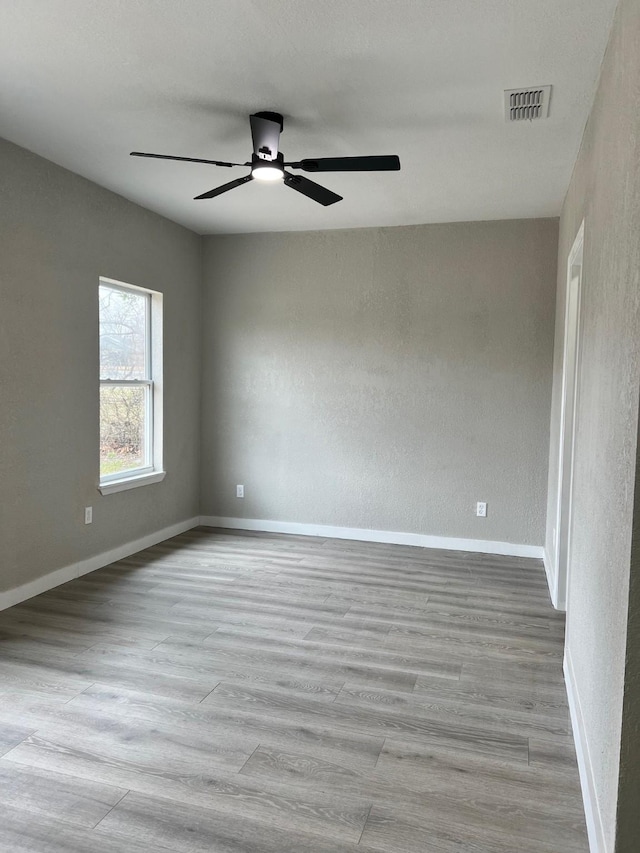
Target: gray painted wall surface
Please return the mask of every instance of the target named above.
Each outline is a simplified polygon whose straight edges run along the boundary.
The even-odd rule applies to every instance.
[[[547,548],[551,553],[557,482],[563,332],[567,257],[583,217],[585,221],[582,320],[583,328],[581,373],[579,378],[574,479],[574,529],[568,602],[567,648],[573,664],[608,849],[614,850],[625,658],[640,366],[640,111],[640,5],[637,0],[621,0],[603,65],[599,86],[561,217],[553,405],[552,409]],[[620,833],[626,820],[631,820],[636,830],[634,845],[640,837],[638,802],[621,817]],[[628,841],[616,847],[620,852],[638,849]],[[633,618],[638,619],[638,602],[632,602]],[[640,700],[636,676],[635,701]]]
[[[207,515],[236,516],[504,541],[542,545],[544,538],[557,243],[557,220],[527,220],[339,231],[210,237],[205,239],[204,337],[203,341],[202,512]],[[488,519],[475,518],[475,501],[489,501]],[[245,500],[235,498],[235,484],[245,484]]]
[[[0,592],[190,517],[198,513],[199,444],[199,306],[201,271],[200,240],[196,235],[16,146],[0,140],[0,540],[2,544]],[[98,333],[97,288],[100,274],[164,292],[165,465],[168,472],[163,483],[103,497],[98,492]],[[94,524],[84,526],[83,506],[94,506]]]

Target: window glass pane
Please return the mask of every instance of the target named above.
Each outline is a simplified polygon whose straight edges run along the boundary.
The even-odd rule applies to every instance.
[[[100,378],[117,380],[126,379],[147,379],[146,349],[146,330],[148,297],[141,293],[127,292],[101,285],[99,289],[100,347]]]
[[[101,476],[127,471],[147,466],[146,432],[145,426],[148,416],[147,406],[148,392],[147,386],[115,386],[103,385],[100,389],[100,472]]]

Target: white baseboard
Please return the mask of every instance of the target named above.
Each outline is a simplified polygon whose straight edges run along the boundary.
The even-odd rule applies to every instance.
[[[565,653],[563,666],[574,739],[576,749],[582,793],[590,848],[591,853],[609,853],[605,840],[603,824],[598,804],[593,769],[577,685],[569,650],[565,648]]]
[[[78,577],[103,567],[195,527],[199,525],[199,517],[194,517],[167,527],[139,539],[54,571],[27,583],[4,592],[0,592],[0,610],[10,607]]]
[[[319,537],[415,546],[439,549],[536,558],[543,559],[543,546],[516,544],[498,541],[453,538],[412,533],[375,530],[356,528],[266,520],[209,516],[200,516],[200,524],[209,527],[260,531]]]
[[[551,560],[550,555],[545,545],[543,549],[543,562],[548,586],[551,600],[554,608],[558,609],[556,598],[555,570]]]

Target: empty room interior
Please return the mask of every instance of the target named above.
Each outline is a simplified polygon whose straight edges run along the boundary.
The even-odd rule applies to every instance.
[[[639,853],[640,844],[640,0],[137,0],[4,0],[0,16],[0,851],[21,853]]]

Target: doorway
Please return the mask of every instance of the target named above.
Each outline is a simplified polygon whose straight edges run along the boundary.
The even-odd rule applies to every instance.
[[[556,519],[554,537],[555,588],[552,592],[553,602],[558,609],[566,610],[569,560],[570,558],[574,452],[580,351],[580,310],[582,293],[584,229],[583,222],[574,241],[567,263],[567,279],[565,313],[560,438]]]

